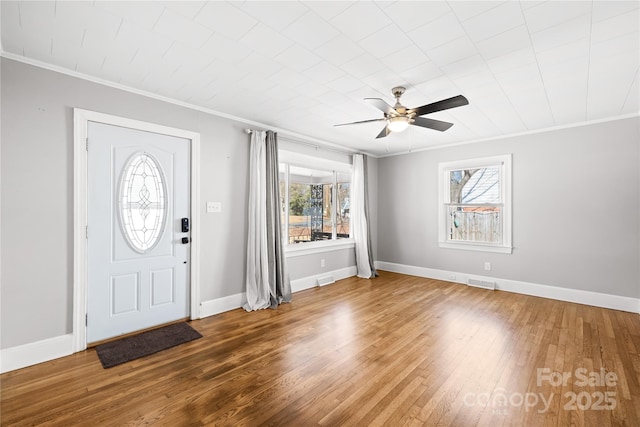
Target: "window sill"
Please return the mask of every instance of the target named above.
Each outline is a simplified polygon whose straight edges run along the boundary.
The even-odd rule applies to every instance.
[[[469,243],[463,243],[439,242],[439,247],[443,248],[476,251],[487,252],[500,253],[511,254],[513,248],[510,246],[488,245]]]
[[[340,250],[355,248],[355,243],[353,239],[337,239],[339,240],[325,241],[319,241],[313,242],[284,245],[284,253],[287,258],[301,256]]]

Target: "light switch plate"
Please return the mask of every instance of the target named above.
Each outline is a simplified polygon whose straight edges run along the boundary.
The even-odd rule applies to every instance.
[[[207,212],[208,213],[220,213],[221,211],[221,202],[207,202],[206,206]]]

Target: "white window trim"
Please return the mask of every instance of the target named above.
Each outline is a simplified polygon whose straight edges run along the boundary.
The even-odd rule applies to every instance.
[[[308,168],[347,173],[351,173],[352,164],[348,163],[343,163],[338,161],[321,158],[284,150],[279,150],[279,162],[301,167]]]
[[[440,163],[438,171],[439,175],[438,209],[439,247],[443,248],[512,254],[512,170],[511,166],[512,160],[512,154],[505,155]],[[447,214],[446,209],[449,202],[449,171],[456,170],[483,167],[501,166],[501,197],[503,201],[503,242],[499,244],[471,242],[460,242],[447,240]]]
[[[283,247],[286,258],[316,254],[346,249],[350,249],[355,247],[355,241],[351,238],[343,238],[343,239],[319,241],[291,244],[285,244]]]

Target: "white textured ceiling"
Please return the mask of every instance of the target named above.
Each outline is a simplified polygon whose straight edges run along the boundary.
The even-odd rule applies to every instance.
[[[378,155],[382,155],[628,115],[639,112],[640,1],[514,1],[334,2],[206,1],[188,2],[166,1],[46,1],[1,1],[1,39],[3,56],[31,62],[40,62],[157,95],[259,123],[278,129]],[[465,95],[471,104],[426,116],[455,123],[446,133],[412,126],[404,132],[375,140],[384,124],[377,123],[338,127],[334,124],[381,117],[382,113],[362,100],[366,97],[379,97],[392,104],[391,86],[407,86],[402,104],[411,108],[460,94]]]

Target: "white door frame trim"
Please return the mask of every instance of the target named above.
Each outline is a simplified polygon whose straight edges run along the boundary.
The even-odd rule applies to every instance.
[[[88,278],[88,247],[87,242],[88,196],[87,178],[88,174],[87,151],[87,131],[89,122],[97,122],[184,138],[190,140],[191,177],[190,182],[191,188],[190,205],[192,241],[190,247],[190,319],[200,318],[200,290],[199,281],[200,245],[199,195],[200,183],[199,163],[200,153],[200,134],[195,132],[135,120],[77,108],[74,108],[74,214],[73,235],[74,248],[73,281],[73,353],[87,349],[86,330]]]

